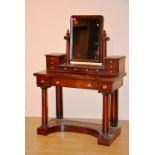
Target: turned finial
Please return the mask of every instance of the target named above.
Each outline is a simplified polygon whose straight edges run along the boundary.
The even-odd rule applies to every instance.
[[[108,37],[106,31],[104,29],[103,34],[103,39],[107,41],[111,40],[110,39],[110,37]]]
[[[69,35],[69,29],[67,29],[66,35]]]

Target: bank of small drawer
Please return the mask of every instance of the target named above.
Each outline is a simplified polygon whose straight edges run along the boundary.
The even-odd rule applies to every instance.
[[[88,89],[103,90],[107,90],[111,89],[111,85],[106,84],[101,82],[93,81],[76,80],[69,79],[52,79],[52,85],[57,86],[67,87],[78,88]]]
[[[105,71],[106,74],[114,74],[118,75],[124,72],[125,72],[125,57],[123,56],[120,56],[116,57],[112,58],[114,57],[106,57],[104,61]]]
[[[65,63],[66,57],[65,55],[55,56],[50,55],[46,55],[46,67],[48,71],[57,71],[59,67],[60,64]]]

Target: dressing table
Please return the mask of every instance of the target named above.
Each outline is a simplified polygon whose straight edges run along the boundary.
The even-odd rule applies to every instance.
[[[121,130],[120,126],[118,124],[118,101],[119,93],[118,89],[123,85],[123,77],[126,75],[125,70],[125,56],[107,56],[107,42],[110,38],[108,37],[104,28],[104,20],[103,16],[95,15],[89,15],[77,16],[75,15],[70,17],[70,33],[68,29],[66,35],[64,38],[66,41],[66,54],[62,53],[56,53],[46,54],[46,70],[35,73],[37,86],[41,88],[42,94],[42,117],[41,126],[37,128],[37,134],[42,135],[47,135],[51,133],[58,132],[66,132],[64,131],[83,133],[91,135],[97,137],[98,141],[98,144],[103,145],[109,146],[116,138],[120,134]],[[102,119],[102,124],[94,124],[68,120],[63,118],[63,87],[86,89],[95,90],[103,96]],[[47,89],[51,87],[56,87],[56,118],[48,121],[48,116]]]

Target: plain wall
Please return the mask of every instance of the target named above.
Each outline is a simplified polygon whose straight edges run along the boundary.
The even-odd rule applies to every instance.
[[[107,45],[107,51],[108,55],[126,55],[126,69],[127,75],[124,79],[124,84],[119,90],[119,118],[123,120],[128,120],[129,116],[129,112],[128,83],[128,53],[129,49],[128,42],[129,37],[128,34],[128,27],[129,23],[128,14],[128,0],[26,0],[26,67],[26,116],[41,116],[41,89],[36,86],[36,80],[32,73],[45,69],[45,54],[55,52],[65,53],[65,41],[63,38],[66,32],[66,29],[69,29],[70,25],[70,15],[104,15],[104,26],[110,39]],[[96,91],[92,90],[87,90],[68,88],[63,88],[64,108],[64,117],[81,118],[102,118],[102,95]],[[55,117],[55,88],[53,87],[48,90],[49,106],[49,117]]]

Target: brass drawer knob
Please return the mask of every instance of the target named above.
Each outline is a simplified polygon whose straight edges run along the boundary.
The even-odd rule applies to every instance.
[[[61,82],[57,81],[56,80],[56,84],[59,84]]]
[[[103,89],[107,89],[107,85],[103,85]]]
[[[93,85],[90,83],[86,85],[88,86],[86,87],[91,87]]]
[[[46,81],[42,80],[39,82],[43,84],[43,83]]]

